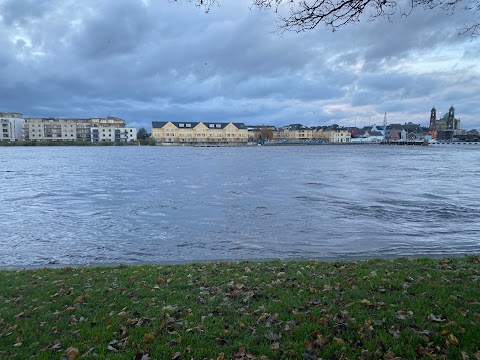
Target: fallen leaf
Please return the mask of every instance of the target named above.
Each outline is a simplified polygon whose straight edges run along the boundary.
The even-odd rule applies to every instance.
[[[384,360],[392,360],[396,358],[395,352],[394,354],[392,351],[388,351],[383,357]]]
[[[395,313],[395,316],[397,319],[404,320],[412,316],[413,314],[413,312],[412,311],[400,310]]]
[[[143,338],[142,341],[144,344],[148,344],[149,342],[155,338],[155,336],[154,335],[150,333],[146,333]]]
[[[270,347],[271,350],[279,350],[280,348],[280,344],[278,342],[274,342]]]
[[[442,314],[438,315],[430,314],[429,317],[429,319],[435,322],[445,322],[446,320]]]
[[[70,360],[74,360],[78,357],[79,353],[79,350],[77,348],[73,347],[68,347],[66,351],[67,359]]]
[[[62,347],[61,343],[57,343],[50,348],[53,350],[58,350],[62,348]]]
[[[457,345],[458,344],[458,340],[453,334],[449,334],[448,338],[447,336],[448,342],[449,342],[454,345]]]
[[[390,329],[388,332],[395,338],[400,338],[400,336],[401,332],[398,330],[394,329]]]
[[[219,345],[224,345],[228,342],[223,338],[218,337],[217,339],[216,337],[216,343]]]
[[[85,358],[91,354],[89,353],[92,353],[93,352],[95,348],[91,347],[93,348],[91,348],[82,355],[82,358]]]
[[[282,337],[281,333],[275,334],[271,332],[270,332],[265,335],[265,336],[268,340],[275,341],[281,339]]]
[[[109,346],[108,344],[107,349],[113,352],[118,353],[118,350],[112,346],[110,344]]]
[[[360,302],[363,304],[367,306],[371,306],[372,304],[369,300],[365,299],[364,299]]]

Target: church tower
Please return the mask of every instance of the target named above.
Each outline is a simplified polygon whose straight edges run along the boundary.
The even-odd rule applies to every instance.
[[[453,106],[454,105],[452,105],[449,110],[449,112],[447,122],[447,129],[452,130],[450,129],[455,129],[455,121],[454,114],[455,110]]]
[[[436,110],[434,106],[431,111],[430,122],[430,130],[434,130],[436,127]]]

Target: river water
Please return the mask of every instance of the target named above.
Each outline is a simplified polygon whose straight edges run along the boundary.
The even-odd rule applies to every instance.
[[[193,261],[231,259],[298,258],[337,258],[457,255],[480,252],[480,146],[471,145],[403,146],[360,145],[350,146],[247,147],[237,148],[149,147],[0,147],[0,267]]]

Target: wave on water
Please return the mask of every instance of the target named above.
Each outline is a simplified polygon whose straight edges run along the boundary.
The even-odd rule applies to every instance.
[[[139,147],[95,148],[39,148],[33,149],[16,148],[17,156],[9,158],[7,170],[2,166],[2,186],[9,191],[0,194],[0,218],[7,219],[2,225],[2,236],[9,241],[0,242],[0,266],[13,265],[90,264],[224,259],[368,257],[377,256],[384,257],[480,253],[478,234],[480,230],[480,198],[475,187],[479,172],[472,171],[472,164],[478,163],[478,151],[464,151],[460,148],[434,147],[427,150],[408,147],[368,147],[317,146],[313,147],[262,147],[236,149]],[[112,161],[112,155],[129,161]]]

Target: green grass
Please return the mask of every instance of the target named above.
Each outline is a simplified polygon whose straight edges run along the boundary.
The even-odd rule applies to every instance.
[[[310,261],[221,262],[177,265],[156,265],[0,271],[0,358],[74,359],[78,358],[143,359],[391,359],[397,357],[407,359],[480,359],[480,256],[469,256],[464,258],[436,259],[431,258],[324,262]]]

